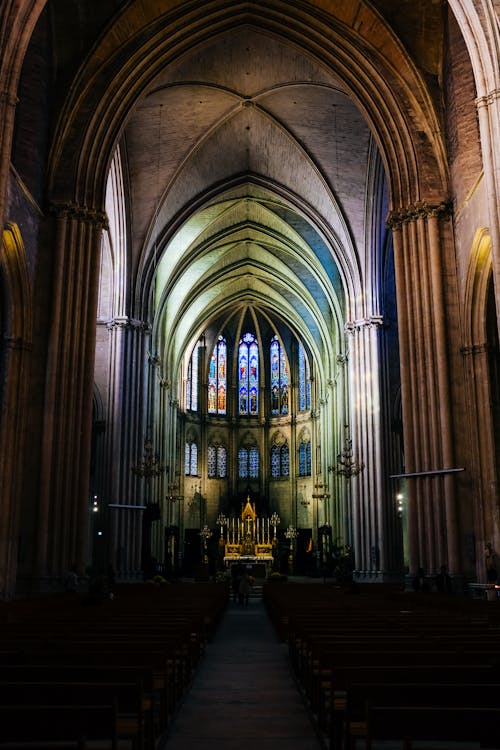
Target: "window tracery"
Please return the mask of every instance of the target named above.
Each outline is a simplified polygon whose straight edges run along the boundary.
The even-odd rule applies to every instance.
[[[288,368],[285,351],[281,345],[276,334],[271,341],[270,350],[270,376],[271,398],[271,412],[273,415],[288,414],[289,410],[289,379]]]
[[[259,410],[258,383],[259,385],[259,350],[257,342],[254,335],[250,333],[246,333],[240,341],[238,349],[238,365],[239,415],[257,415]]]
[[[214,414],[225,415],[227,408],[227,346],[226,341],[223,336],[219,336],[218,340],[214,348],[211,356],[208,381],[208,414]]]

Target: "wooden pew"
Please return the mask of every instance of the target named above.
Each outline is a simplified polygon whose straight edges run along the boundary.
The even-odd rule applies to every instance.
[[[434,682],[398,683],[382,682],[360,683],[351,683],[342,700],[337,695],[330,734],[330,747],[344,747],[348,736],[367,737],[369,732],[368,720],[371,705],[382,706],[445,706],[449,708],[497,708],[500,691],[500,683],[491,683],[463,682],[454,683],[449,682]],[[409,670],[409,677],[413,676]]]
[[[85,750],[92,741],[92,750],[119,750],[131,747],[128,743],[119,743],[117,732],[117,714],[115,705],[30,705],[25,703],[21,705],[0,705],[0,749],[7,750],[11,748],[41,750],[42,747],[50,750],[62,743],[64,748],[77,748],[77,750]]]
[[[0,705],[26,705],[30,706],[43,705],[69,706],[80,705],[105,705],[110,704],[116,706],[116,734],[118,740],[128,740],[134,750],[151,750],[154,746],[152,703],[146,697],[139,682],[91,682],[73,681],[39,682],[19,680],[9,682],[0,681]]]
[[[349,750],[356,750],[361,742],[361,747],[370,750],[376,741],[402,741],[405,750],[411,750],[417,741],[438,742],[443,749],[443,743],[449,743],[448,748],[452,749],[455,742],[479,742],[481,748],[491,748],[497,750],[498,746],[500,719],[500,707],[451,707],[446,705],[418,706],[387,705],[383,706],[372,705],[367,708],[366,720],[361,727],[360,735],[356,726],[351,726],[348,741]]]

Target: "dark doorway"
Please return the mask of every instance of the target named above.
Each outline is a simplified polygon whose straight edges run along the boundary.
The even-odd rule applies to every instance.
[[[193,575],[195,571],[202,564],[201,546],[200,531],[196,528],[186,528],[184,535],[184,548],[183,569],[184,575]]]

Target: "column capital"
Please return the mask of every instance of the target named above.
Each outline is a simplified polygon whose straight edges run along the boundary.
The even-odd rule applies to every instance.
[[[492,345],[486,342],[478,344],[474,344],[468,345],[461,347],[460,351],[462,355],[472,355],[488,353],[492,350]]]
[[[106,212],[80,205],[74,202],[69,201],[65,202],[56,202],[50,204],[50,210],[58,218],[74,218],[80,221],[102,227],[108,230],[109,224]]]
[[[362,329],[380,327],[383,325],[383,317],[379,315],[372,316],[369,316],[365,318],[346,322],[344,328],[345,333],[349,335],[354,335],[360,332]],[[342,364],[342,363],[337,356],[337,361]]]
[[[13,93],[8,90],[0,91],[0,103],[5,103],[9,106],[14,107],[19,103],[19,99],[16,94]]]
[[[125,316],[117,316],[110,320],[106,321],[106,326],[108,330],[120,329],[140,331],[147,334],[151,333],[151,325],[147,322],[141,321]]]
[[[475,99],[475,103],[477,110],[478,108],[491,106],[496,100],[500,99],[500,89],[496,88],[484,95]]]
[[[161,358],[156,354],[151,353],[153,352],[148,352],[147,355],[148,360],[149,364],[153,367],[159,367],[161,364]]]
[[[390,212],[386,220],[386,226],[394,230],[400,229],[403,224],[420,219],[437,218],[448,218],[452,212],[452,205],[450,201],[443,201],[436,204],[425,201],[418,201],[410,205]]]
[[[2,337],[3,346],[7,349],[14,350],[32,351],[32,343],[26,341],[20,337]]]

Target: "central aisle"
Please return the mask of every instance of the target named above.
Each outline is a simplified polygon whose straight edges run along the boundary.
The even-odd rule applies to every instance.
[[[319,750],[322,746],[315,732],[289,668],[286,646],[278,641],[262,601],[251,599],[247,609],[233,603],[229,603],[213,642],[208,645],[201,665],[194,678],[193,684],[162,745],[169,750],[272,750]]]

